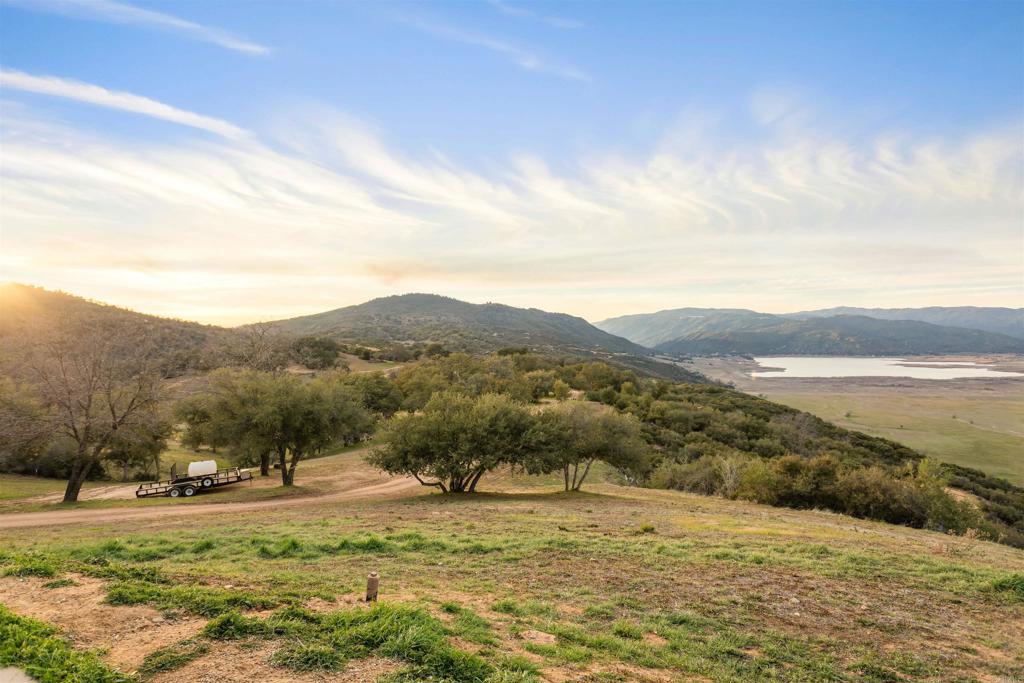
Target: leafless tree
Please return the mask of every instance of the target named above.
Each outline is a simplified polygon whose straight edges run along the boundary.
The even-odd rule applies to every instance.
[[[261,322],[249,325],[239,330],[239,335],[230,346],[229,353],[234,363],[248,369],[263,371],[274,371],[283,368],[287,363],[287,353],[286,342],[277,328],[270,324]]]
[[[161,383],[153,357],[146,345],[143,330],[129,331],[92,324],[88,325],[63,326],[52,337],[37,348],[31,366],[43,408],[40,419],[47,421],[52,431],[69,437],[76,445],[63,502],[77,501],[82,486],[92,471],[102,460],[108,447],[117,439],[152,426],[158,405]]]

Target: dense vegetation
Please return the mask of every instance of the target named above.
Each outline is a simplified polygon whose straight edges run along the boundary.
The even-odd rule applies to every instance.
[[[876,308],[840,307],[787,314],[793,318],[831,317],[838,315],[851,315],[864,316],[884,320],[913,320],[938,325],[984,331],[1006,335],[1024,340],[1024,308],[988,307],[961,306],[957,307],[933,306],[921,308],[894,308],[890,309]]]
[[[596,323],[602,329],[670,355],[744,354],[755,355],[886,355],[960,353],[1018,353],[1024,351],[1024,341],[998,332],[941,325],[910,319],[881,319],[864,315],[774,315],[739,309],[706,309],[684,308],[649,314],[623,316]]]

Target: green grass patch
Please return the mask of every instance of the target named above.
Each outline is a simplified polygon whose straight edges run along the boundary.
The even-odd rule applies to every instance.
[[[210,649],[209,644],[197,640],[189,639],[154,651],[148,654],[139,668],[139,673],[146,676],[172,671],[178,669],[192,661],[208,653]]]
[[[369,608],[357,608],[324,614],[316,614],[295,606],[284,607],[265,619],[244,616],[237,612],[227,612],[209,622],[201,634],[207,638],[223,640],[239,640],[251,638],[284,638],[287,642],[272,656],[275,664],[297,671],[339,671],[348,659],[357,659],[374,655],[397,659],[408,663],[411,667],[392,676],[393,681],[431,681],[451,683],[483,683],[494,670],[493,666],[479,656],[458,650],[450,646],[443,623],[421,608],[378,602]]]
[[[33,576],[47,578],[55,577],[62,573],[62,568],[60,562],[50,557],[34,555],[15,555],[4,563],[8,566],[4,571],[4,576]]]
[[[278,601],[241,590],[223,589],[205,586],[169,586],[140,582],[125,581],[112,585],[108,590],[106,601],[112,605],[125,605],[148,604],[157,608],[169,610],[178,609],[208,617],[214,617],[238,609],[265,609],[276,606]]]
[[[41,683],[131,683],[136,680],[105,665],[95,654],[75,650],[63,639],[57,636],[56,629],[39,621],[19,616],[0,604],[0,666],[16,666]]]
[[[990,585],[993,590],[1000,594],[1006,595],[1018,601],[1024,601],[1024,573],[1013,573],[993,580]]]

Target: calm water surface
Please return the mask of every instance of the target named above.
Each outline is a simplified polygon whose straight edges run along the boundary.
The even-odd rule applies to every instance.
[[[968,361],[920,361],[901,358],[866,357],[759,357],[754,360],[765,369],[750,373],[752,377],[778,378],[819,378],[842,377],[900,377],[941,380],[963,378],[989,378],[994,379],[1024,376],[1024,373],[996,371],[987,366]]]

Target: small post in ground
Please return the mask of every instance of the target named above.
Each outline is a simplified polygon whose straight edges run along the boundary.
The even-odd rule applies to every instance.
[[[366,602],[377,602],[379,583],[379,576],[377,572],[372,572],[367,576],[366,597]]]

